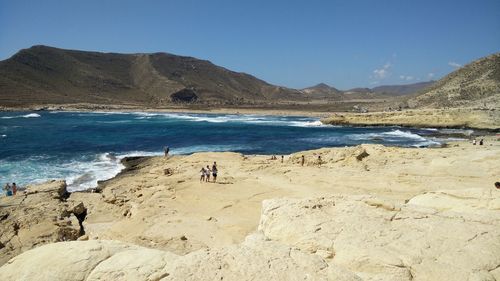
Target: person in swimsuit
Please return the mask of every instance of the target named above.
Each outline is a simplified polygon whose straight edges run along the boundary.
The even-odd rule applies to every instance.
[[[16,183],[12,183],[12,191],[13,195],[16,195],[17,191],[17,187]]]

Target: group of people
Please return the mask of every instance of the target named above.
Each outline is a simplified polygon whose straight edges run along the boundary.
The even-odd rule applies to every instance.
[[[480,139],[479,144],[479,145],[483,145],[484,143],[484,139]],[[472,144],[474,145],[478,144],[477,143],[476,139],[473,139]]]
[[[277,155],[272,155],[270,159],[271,160],[277,160],[279,159],[275,156]],[[284,156],[282,154],[281,156],[281,162],[282,164],[284,160]]]
[[[12,183],[12,185],[11,186],[8,182],[3,188],[3,190],[6,196],[11,196],[16,195],[18,188],[16,184],[17,183]]]
[[[203,167],[201,168],[200,173],[200,182],[210,182],[210,179],[212,175],[213,181],[214,182],[216,182],[217,178],[218,169],[217,168],[217,164],[218,163],[214,162],[211,169],[210,168],[208,164],[205,169],[205,167]]]

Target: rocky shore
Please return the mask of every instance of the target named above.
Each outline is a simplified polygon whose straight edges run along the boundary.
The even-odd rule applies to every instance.
[[[495,137],[488,137],[483,147],[464,142],[451,143],[446,148],[399,148],[376,145],[363,145],[345,148],[328,148],[286,155],[283,163],[265,156],[253,156],[227,152],[215,153],[198,153],[188,156],[156,157],[131,159],[128,169],[113,179],[102,183],[96,191],[67,194],[63,180],[30,186],[24,194],[1,199],[0,280],[288,280],[500,280],[500,191],[493,187],[500,169],[500,143]],[[199,182],[199,169],[217,161],[220,175],[216,184]],[[306,160],[304,166],[300,164],[302,154]]]
[[[463,108],[455,108],[453,109],[425,109],[366,113],[338,113],[326,118],[321,121],[325,124],[338,125],[369,126],[388,126],[395,125],[409,127],[453,128],[469,128],[493,130],[497,131],[500,130],[500,111],[492,109],[486,110]]]

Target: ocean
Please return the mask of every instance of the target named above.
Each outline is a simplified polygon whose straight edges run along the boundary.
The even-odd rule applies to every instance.
[[[0,112],[0,184],[15,182],[21,186],[31,183],[37,183],[52,179],[66,179],[70,191],[84,190],[96,186],[98,180],[108,179],[116,175],[123,167],[119,160],[127,156],[139,156],[162,155],[164,146],[170,146],[170,154],[189,154],[202,151],[230,151],[248,154],[287,154],[299,151],[327,147],[353,146],[363,143],[375,143],[393,146],[413,147],[438,146],[440,140],[430,137],[437,129],[418,129],[394,127],[347,127],[323,125],[316,117],[216,114],[159,113],[141,112],[80,112],[42,111],[40,112]]]

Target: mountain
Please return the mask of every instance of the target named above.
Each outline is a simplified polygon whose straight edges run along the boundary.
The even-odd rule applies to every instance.
[[[312,87],[309,87],[301,90],[306,96],[312,99],[319,99],[342,100],[346,101],[348,100],[371,99],[384,99],[394,97],[404,96],[416,93],[435,83],[435,81],[430,81],[426,82],[403,85],[386,85],[373,88],[355,88],[344,91],[339,90],[324,83],[321,83]]]
[[[339,100],[343,98],[342,95],[342,91],[339,90],[324,83],[321,83],[314,86],[302,89],[301,92],[305,94],[308,97],[312,99],[330,99]]]
[[[375,93],[386,94],[388,95],[399,96],[407,95],[419,92],[431,86],[436,82],[434,81],[428,81],[424,82],[420,82],[411,84],[401,85],[385,85],[372,88],[371,91]]]
[[[420,82],[411,84],[399,85],[385,85],[379,86],[372,88],[356,88],[344,91],[344,93],[349,94],[367,94],[369,93],[387,96],[403,96],[413,94],[423,90],[428,87],[429,87],[435,83],[435,81],[427,81],[425,82]]]
[[[409,99],[408,104],[413,107],[425,106],[432,107],[460,107],[464,106],[469,107],[483,107],[500,108],[500,52],[472,62],[451,73],[432,85],[418,96]]]
[[[299,91],[269,84],[248,74],[231,71],[205,60],[163,53],[143,54],[125,54],[92,52],[60,49],[46,46],[35,46],[20,51],[9,59],[0,62],[0,106],[23,106],[37,104],[57,104],[78,103],[135,105],[156,107],[176,103],[227,104],[248,104],[284,100],[304,100],[304,95]]]

